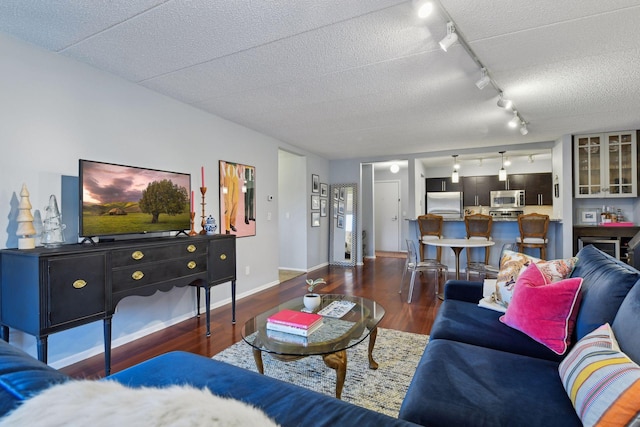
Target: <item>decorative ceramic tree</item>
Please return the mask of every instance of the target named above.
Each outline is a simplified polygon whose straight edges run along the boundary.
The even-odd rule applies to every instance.
[[[19,212],[16,220],[18,223],[16,234],[19,237],[18,242],[18,249],[33,249],[35,246],[35,238],[33,237],[36,233],[33,223],[33,216],[31,212],[32,205],[30,204],[29,193],[25,183],[23,185],[20,194],[20,199],[18,207]]]

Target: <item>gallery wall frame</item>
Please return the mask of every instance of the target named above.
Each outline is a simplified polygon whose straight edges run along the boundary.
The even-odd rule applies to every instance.
[[[312,174],[312,193],[319,193],[320,191],[320,181],[319,176],[320,175]]]
[[[328,184],[324,183],[320,183],[320,197],[326,198],[328,194]]]
[[[219,211],[220,234],[234,234],[238,237],[256,236],[256,167],[229,161],[219,160],[219,199],[220,213]]]
[[[319,195],[311,195],[311,210],[319,210],[320,208],[320,200]]]

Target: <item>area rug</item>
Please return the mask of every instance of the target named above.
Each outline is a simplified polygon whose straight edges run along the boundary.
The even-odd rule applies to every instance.
[[[367,353],[368,338],[361,343],[347,350],[347,373],[341,398],[344,401],[395,417],[397,417],[402,402],[420,359],[428,342],[429,336],[388,329],[378,328],[378,334],[373,353],[374,360],[380,364],[377,370],[369,370]],[[278,361],[263,353],[263,362],[265,375],[302,386],[335,397],[335,371],[327,367],[320,356],[313,356],[290,362]],[[213,359],[223,361],[252,371],[257,372],[251,349],[243,340],[212,357]]]

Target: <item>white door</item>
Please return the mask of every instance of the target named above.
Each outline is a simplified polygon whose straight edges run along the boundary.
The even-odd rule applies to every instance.
[[[400,249],[400,181],[380,181],[374,183],[375,217],[375,246],[376,250],[398,252]]]

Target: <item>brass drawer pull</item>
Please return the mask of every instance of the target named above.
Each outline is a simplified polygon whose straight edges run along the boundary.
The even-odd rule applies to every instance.
[[[139,280],[143,278],[144,277],[144,273],[143,272],[138,270],[138,271],[133,272],[131,277],[135,280]]]
[[[135,260],[139,260],[143,258],[144,257],[144,253],[140,251],[134,251],[132,254],[132,258]]]
[[[221,254],[220,257],[220,259],[224,261],[224,259],[225,261],[227,257],[226,254]]]
[[[187,250],[187,251],[191,253],[195,252],[197,248],[196,247],[195,245],[192,244],[188,245]]]
[[[75,289],[81,289],[87,285],[87,283],[85,280],[79,279],[75,281],[74,281],[72,285]]]
[[[197,265],[195,261],[189,261],[187,265],[188,268],[190,269],[194,269]]]

